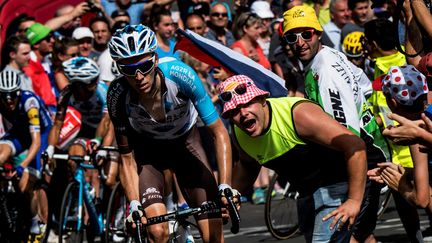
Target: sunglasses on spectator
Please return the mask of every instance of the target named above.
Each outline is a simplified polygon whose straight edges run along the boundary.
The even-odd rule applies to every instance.
[[[10,100],[14,100],[20,95],[20,91],[15,91],[11,92],[0,92],[0,99],[4,101]]]
[[[212,15],[210,16],[215,17],[224,17],[224,18],[228,16],[228,14],[227,13],[223,13],[215,12],[210,14]]]
[[[246,93],[247,89],[247,87],[251,85],[251,84],[249,81],[248,83],[244,83],[237,85],[234,89],[222,92],[219,96],[220,100],[221,100],[224,102],[229,102],[234,96],[235,95],[242,95]]]
[[[202,26],[199,26],[195,27],[189,27],[188,29],[195,32],[198,31],[203,30],[203,27]]]
[[[126,76],[135,77],[138,71],[139,72],[144,76],[146,75],[154,68],[155,62],[155,55],[154,55],[149,59],[139,63],[123,65],[124,64],[117,64],[120,73],[121,73]]]
[[[306,30],[302,32],[298,33],[288,33],[284,35],[284,37],[285,41],[289,44],[293,44],[297,42],[299,37],[300,37],[305,41],[309,41],[312,39],[314,32],[314,30],[312,29],[308,30]]]

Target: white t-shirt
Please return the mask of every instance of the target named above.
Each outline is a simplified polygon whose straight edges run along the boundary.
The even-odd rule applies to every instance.
[[[102,52],[98,59],[97,63],[100,69],[100,80],[104,81],[105,82],[111,82],[115,79],[120,76],[120,74],[115,63],[111,57],[108,47],[106,50]]]

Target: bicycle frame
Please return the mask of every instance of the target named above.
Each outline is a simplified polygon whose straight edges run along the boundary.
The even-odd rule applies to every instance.
[[[77,208],[78,210],[76,230],[79,231],[83,228],[82,223],[83,216],[82,211],[83,203],[85,204],[94,233],[98,235],[102,234],[104,226],[103,223],[102,213],[98,213],[89,193],[88,189],[90,185],[85,179],[84,173],[85,169],[96,169],[93,165],[89,164],[84,164],[81,162],[90,160],[88,156],[68,156],[68,159],[76,162],[78,166],[75,172],[74,179],[79,185],[78,192],[78,201]],[[67,225],[64,225],[67,222],[61,222],[63,225],[64,228]],[[54,158],[62,159],[65,157],[58,158],[58,156],[54,156]]]

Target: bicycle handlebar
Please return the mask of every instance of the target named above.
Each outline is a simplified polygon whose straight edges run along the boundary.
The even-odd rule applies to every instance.
[[[199,207],[194,208],[190,208],[181,210],[166,214],[157,216],[151,218],[147,218],[147,223],[145,226],[153,225],[156,224],[173,220],[176,220],[185,219],[190,216],[200,213],[205,212],[216,209],[220,209],[217,204],[213,202],[209,202],[209,203],[203,205]]]
[[[231,229],[230,229],[233,234],[237,234],[239,231],[239,224],[241,220],[240,215],[235,204],[233,200],[233,194],[231,189],[227,188],[225,188],[224,191],[225,197],[227,198],[228,204],[228,210],[230,215],[231,221]]]

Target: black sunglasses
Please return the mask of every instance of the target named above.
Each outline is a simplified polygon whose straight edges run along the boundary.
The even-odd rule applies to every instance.
[[[119,72],[126,76],[135,77],[137,73],[138,72],[139,72],[143,75],[147,75],[153,68],[155,64],[155,55],[154,55],[149,59],[138,63],[125,65],[121,64],[117,64]]]
[[[215,12],[210,14],[212,15],[210,16],[215,17],[226,17],[229,15],[227,13],[223,13]]]
[[[0,92],[0,99],[5,101],[10,100],[14,100],[19,97],[20,93],[19,89],[18,91],[6,92]]]

